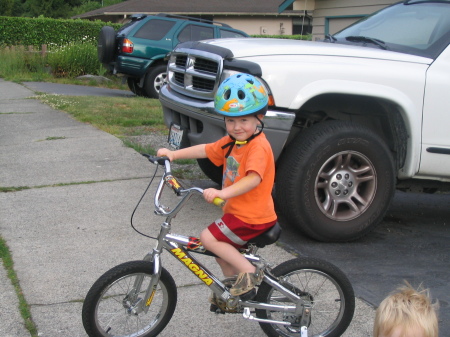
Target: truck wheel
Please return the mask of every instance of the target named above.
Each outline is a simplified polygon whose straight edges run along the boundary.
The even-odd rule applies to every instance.
[[[222,184],[223,166],[216,166],[208,159],[197,159],[197,161],[201,170],[202,170],[205,175],[213,181],[221,186]]]
[[[101,63],[108,63],[112,61],[114,57],[115,49],[115,31],[113,27],[109,26],[102,26],[101,30],[99,35],[97,48],[98,58]]]
[[[146,97],[158,99],[159,97],[159,91],[166,81],[166,77],[167,75],[166,71],[167,65],[158,65],[150,70],[147,74],[145,78],[144,85],[144,93]]]
[[[143,92],[143,88],[139,87],[138,82],[139,84],[139,79],[128,77],[127,79],[127,83],[130,90],[132,92],[138,96],[143,96],[144,94]]]
[[[313,126],[297,135],[286,150],[278,166],[275,192],[277,206],[288,222],[316,240],[323,241],[347,241],[356,239],[368,233],[383,219],[395,191],[395,179],[393,159],[390,151],[381,138],[368,128],[354,123],[342,121],[330,121]]]

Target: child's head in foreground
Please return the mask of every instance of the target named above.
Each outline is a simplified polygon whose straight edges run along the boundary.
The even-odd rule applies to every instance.
[[[398,289],[382,301],[376,312],[373,334],[374,337],[438,337],[438,323],[437,312],[438,303],[432,303],[427,289],[422,289],[421,287],[417,290],[412,287],[409,283],[405,282],[406,284]]]

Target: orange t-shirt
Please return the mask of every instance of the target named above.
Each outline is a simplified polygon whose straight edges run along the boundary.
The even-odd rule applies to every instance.
[[[262,133],[244,145],[234,145],[229,157],[225,160],[225,156],[229,149],[229,147],[222,149],[222,146],[232,141],[231,137],[225,136],[214,143],[206,144],[206,153],[209,159],[217,166],[224,165],[222,184],[223,189],[237,182],[251,171],[256,172],[262,179],[261,183],[251,191],[227,200],[223,209],[224,213],[229,213],[234,215],[241,220],[250,224],[263,224],[277,220],[272,197],[272,192],[275,176],[275,167],[273,153],[270,145],[265,135]]]

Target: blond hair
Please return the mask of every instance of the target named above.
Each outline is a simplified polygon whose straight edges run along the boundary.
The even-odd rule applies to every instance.
[[[439,306],[438,302],[432,304],[428,289],[423,289],[421,285],[416,291],[409,283],[405,281],[405,285],[400,287],[396,291],[392,293],[382,301],[376,312],[375,322],[373,332],[373,337],[387,336],[391,335],[394,331],[401,331],[401,337],[406,337],[414,331],[421,329],[424,337],[438,337],[438,324],[437,311]]]

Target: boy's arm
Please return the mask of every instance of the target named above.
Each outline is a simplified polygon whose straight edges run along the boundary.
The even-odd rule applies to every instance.
[[[207,158],[206,152],[205,147],[206,149],[206,144],[199,144],[201,145],[196,145],[191,147],[185,148],[178,150],[174,151],[164,148],[159,149],[157,152],[157,156],[167,156],[169,159],[171,161],[179,159],[188,159]]]
[[[256,187],[260,184],[262,180],[259,174],[255,172],[249,172],[247,175],[236,183],[221,190],[213,189],[215,188],[206,189],[204,192],[204,197],[206,201],[211,202],[217,197],[226,200],[243,194],[248,192]]]

